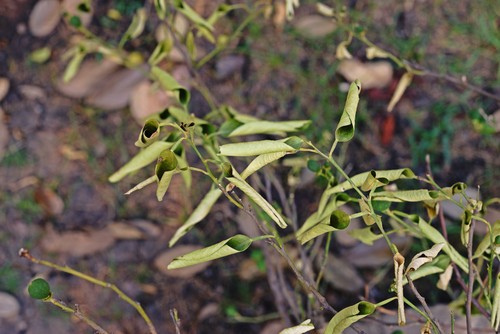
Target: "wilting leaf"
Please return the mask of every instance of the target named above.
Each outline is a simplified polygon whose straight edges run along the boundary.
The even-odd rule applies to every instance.
[[[157,141],[141,151],[123,166],[109,177],[108,180],[113,183],[117,182],[129,174],[138,170],[146,166],[156,160],[161,152],[172,147],[173,142]]]
[[[301,334],[306,333],[314,329],[315,328],[310,319],[308,319],[299,324],[299,325],[287,328],[279,332],[279,334]]]
[[[172,178],[176,170],[178,165],[178,161],[176,155],[170,150],[165,150],[159,155],[155,169],[155,173],[158,181],[157,191],[156,193],[158,201],[162,200],[170,184]]]
[[[366,62],[362,62],[356,59],[343,59],[340,63],[336,71],[343,76],[348,82],[359,79],[364,90],[387,87],[391,83],[393,76],[393,67],[389,61]]]
[[[405,91],[410,84],[412,80],[413,76],[413,73],[407,72],[401,78],[391,99],[387,108],[388,113],[389,112],[393,112],[392,111],[403,95]]]
[[[384,237],[383,236],[382,234],[377,234],[373,233],[372,229],[373,228],[369,226],[364,228],[352,230],[348,232],[349,235],[354,238],[368,245],[373,245],[373,242]]]
[[[349,89],[343,112],[340,120],[335,132],[335,138],[340,142],[346,142],[352,139],[354,135],[355,125],[355,118],[358,104],[359,100],[359,96],[361,89],[361,85],[359,80],[355,80],[351,85]]]
[[[377,306],[374,304],[364,301],[345,308],[340,311],[331,319],[326,328],[324,334],[340,334],[351,325],[367,316],[372,314],[375,310]]]
[[[377,192],[373,194],[373,199],[394,202],[409,202],[432,201],[438,199],[439,195],[436,191],[432,191],[425,189],[420,189],[416,190],[391,191],[385,191]]]
[[[310,125],[311,121],[307,120],[302,120],[298,121],[284,121],[280,122],[262,121],[258,121],[250,122],[243,124],[235,129],[226,136],[231,137],[246,135],[261,134],[274,134],[282,132],[291,132],[302,131]]]
[[[261,154],[251,161],[251,162],[241,174],[241,177],[244,179],[256,172],[256,171],[269,164],[279,159],[288,154],[288,152],[277,152],[273,153]]]
[[[270,217],[276,224],[282,228],[286,228],[286,223],[283,218],[269,202],[268,202],[254,189],[238,174],[236,170],[232,169],[232,176],[226,176],[226,179],[241,190],[246,195],[259,207],[270,216]]]
[[[168,8],[166,2],[166,0],[154,0],[154,5],[159,19],[160,17],[160,20],[164,20],[166,16]]]
[[[500,326],[500,274],[498,274],[496,278],[495,286],[495,290],[492,303],[493,303],[491,318],[491,324],[492,328],[497,332]]]
[[[388,180],[384,178],[378,177],[376,171],[373,170],[368,173],[366,178],[365,180],[361,186],[361,190],[366,192],[378,187],[388,184]]]
[[[294,152],[298,149],[284,142],[291,138],[286,138],[286,139],[274,141],[272,140],[267,140],[248,142],[234,143],[222,145],[220,147],[220,154],[224,156],[254,156],[264,154],[279,152]]]
[[[403,279],[404,265],[405,259],[400,253],[396,253],[393,258],[394,262],[395,281],[396,285],[396,290],[398,305],[398,322],[400,326],[404,326],[406,322],[404,306],[403,283]]]
[[[203,18],[184,1],[182,0],[175,0],[173,1],[172,1],[174,6],[179,12],[183,14],[191,21],[195,24],[199,26],[199,28],[204,28],[210,31],[213,31],[213,27],[208,21]]]
[[[67,66],[63,75],[63,82],[67,82],[73,78],[76,74],[82,62],[86,55],[86,52],[85,52],[79,48],[78,48]]]
[[[350,41],[344,41],[340,43],[339,44],[336,49],[336,58],[339,60],[347,59],[351,59],[352,57],[352,56],[348,50],[347,47],[350,43]]]
[[[367,59],[380,58],[386,58],[390,55],[387,52],[377,47],[370,47],[366,49],[366,57]]]
[[[174,269],[181,268],[205,262],[224,257],[245,251],[252,244],[252,239],[244,235],[239,234],[232,237],[211,246],[197,250],[176,258],[168,265],[167,269]]]
[[[204,219],[208,214],[213,206],[221,195],[222,195],[222,191],[218,187],[212,186],[211,190],[208,192],[198,205],[185,222],[175,233],[169,242],[169,247],[171,247],[182,237],[198,223]]]
[[[143,32],[147,18],[147,14],[145,8],[139,8],[136,12],[132,19],[132,22],[120,41],[119,45],[120,49],[126,42],[139,36]]]
[[[190,94],[188,90],[177,82],[175,78],[163,70],[156,66],[151,67],[151,74],[153,79],[157,80],[160,84],[165,90],[174,92],[178,100],[183,106],[187,105],[190,99]]]
[[[158,120],[156,119],[150,119],[145,122],[145,123],[139,135],[139,137],[135,144],[136,146],[140,147],[144,147],[148,146],[158,139],[158,137],[160,133],[160,125]]]
[[[429,249],[428,250],[417,253],[412,259],[409,265],[408,264],[407,272],[412,271],[414,271],[420,268],[423,264],[431,262],[438,254],[444,246],[444,243],[439,243],[434,245]]]

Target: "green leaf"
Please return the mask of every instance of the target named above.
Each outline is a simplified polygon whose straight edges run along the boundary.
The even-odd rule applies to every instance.
[[[301,334],[306,333],[314,329],[315,328],[310,319],[308,319],[299,324],[299,325],[287,328],[279,332],[279,334]]]
[[[403,74],[389,103],[387,109],[388,112],[392,112],[392,111],[403,95],[405,91],[410,84],[412,80],[414,74],[409,72],[408,72],[404,74]]]
[[[196,45],[194,40],[194,36],[192,31],[189,31],[186,37],[186,41],[185,42],[186,48],[190,57],[190,59],[196,59],[197,49],[196,50]]]
[[[208,192],[198,205],[185,222],[175,233],[169,242],[169,247],[171,247],[182,237],[198,223],[204,219],[208,214],[213,206],[217,201],[220,196],[222,195],[222,191],[216,186],[212,186],[211,190]]]
[[[285,143],[288,138],[276,141],[270,140],[255,141],[238,143],[225,144],[220,146],[220,155],[227,156],[255,156],[263,154],[279,152],[294,152],[297,150],[295,148]]]
[[[157,182],[157,178],[156,175],[154,175],[144,180],[126,192],[125,195],[129,195],[136,191],[141,189],[145,187],[150,184]]]
[[[41,64],[45,63],[46,62],[50,59],[52,51],[49,47],[45,47],[37,49],[30,53],[29,58],[30,61],[34,63]]]
[[[304,244],[313,239],[323,234],[330,232],[336,231],[337,229],[333,227],[328,224],[328,220],[325,220],[325,221],[315,225],[309,229],[299,234],[297,234],[297,240],[302,244]]]
[[[195,24],[199,26],[199,28],[204,28],[210,30],[208,31],[213,31],[213,27],[208,21],[204,19],[194,10],[183,0],[172,0],[173,4],[176,9],[183,14],[191,21]]]
[[[373,170],[369,172],[368,173],[365,180],[361,186],[361,190],[367,192],[371,190],[387,184],[389,181],[385,178],[381,177],[377,177],[377,172]]]
[[[234,128],[232,132],[228,133],[228,137],[242,136],[246,135],[263,134],[281,134],[289,132],[294,132],[301,131],[307,128],[312,122],[308,120],[299,120],[297,121],[285,121],[281,122],[261,121],[254,121],[242,124],[238,127]]]
[[[226,179],[240,189],[246,195],[259,207],[270,216],[270,217],[276,224],[282,228],[286,228],[286,223],[283,218],[269,202],[268,202],[254,189],[241,177],[233,167],[232,172],[232,176],[226,176]]]
[[[325,330],[324,334],[340,334],[351,325],[367,316],[372,314],[376,309],[377,305],[364,301],[345,308],[338,312],[330,321],[326,329]]]
[[[468,264],[466,259],[461,255],[449,244],[441,233],[436,229],[419,217],[418,227],[423,232],[424,236],[436,244],[444,243],[443,250],[451,259],[461,269],[468,274]]]
[[[69,81],[75,76],[79,69],[81,64],[87,53],[81,48],[77,46],[77,50],[75,53],[67,66],[63,75],[63,82],[67,82]]]
[[[348,234],[352,237],[368,245],[373,245],[373,242],[384,237],[383,236],[382,234],[377,234],[373,233],[372,229],[373,228],[369,226],[367,227],[348,231]]]
[[[159,42],[158,42],[157,46],[156,46],[148,60],[148,63],[152,66],[154,66],[161,62],[169,53],[172,49],[173,45],[173,41],[170,39],[166,38]]]
[[[29,284],[28,288],[28,292],[31,298],[37,299],[40,300],[45,300],[49,299],[52,295],[50,288],[50,287],[47,281],[41,278],[37,278],[33,280]]]
[[[157,119],[150,119],[145,122],[145,123],[139,135],[139,137],[135,143],[136,147],[147,147],[158,139],[160,132],[160,125]]]
[[[410,202],[431,201],[436,200],[439,196],[437,192],[424,189],[419,189],[417,190],[391,191],[385,191],[373,193],[373,199],[378,201],[401,202]]]
[[[430,262],[423,265],[416,270],[409,272],[410,278],[414,281],[423,277],[431,275],[443,273],[448,266],[450,262],[449,256],[443,254],[438,256]],[[406,285],[408,282],[406,276],[403,280],[403,284]]]
[[[181,85],[169,74],[163,70],[156,66],[151,67],[151,75],[154,80],[158,81],[165,90],[174,92],[179,102],[185,107],[188,103],[190,99],[190,94],[188,90]]]
[[[117,171],[108,178],[109,182],[115,183],[119,181],[129,174],[138,170],[148,165],[157,159],[160,153],[165,150],[171,148],[173,144],[172,142],[157,141],[141,151]]]
[[[168,265],[167,269],[176,269],[186,267],[224,257],[245,251],[251,244],[253,240],[245,235],[238,234],[232,237],[211,246],[197,250],[176,258]]]
[[[166,0],[154,0],[154,4],[156,12],[158,16],[159,19],[160,17],[160,20],[164,20],[166,17],[168,8],[167,7]]]
[[[288,152],[277,152],[273,153],[261,154],[251,161],[251,162],[241,174],[241,178],[245,179],[263,167],[277,160],[278,160],[288,154]]]
[[[137,37],[143,32],[145,25],[147,17],[146,10],[143,8],[139,8],[134,15],[131,23],[129,27],[123,36],[119,43],[119,48],[122,48],[124,44],[128,41]]]
[[[492,249],[496,254],[500,254],[500,244],[496,241],[498,240],[496,239],[500,237],[500,224],[497,220],[493,227],[493,231],[491,233],[491,237],[487,236],[485,236],[477,247],[477,248],[473,256],[473,260],[481,256],[488,250],[492,247],[494,249]],[[493,241],[493,246],[491,245],[492,239]]]
[[[358,104],[359,100],[359,96],[361,89],[361,84],[359,80],[355,80],[351,85],[349,89],[344,109],[340,120],[335,132],[335,137],[337,141],[342,142],[346,142],[352,139],[354,135],[355,125],[355,118]]]
[[[176,170],[178,165],[178,161],[176,155],[170,150],[165,150],[160,153],[158,158],[157,163],[155,167],[155,172],[158,182],[157,191],[156,193],[158,201],[162,200],[165,194],[168,189],[172,177]]]

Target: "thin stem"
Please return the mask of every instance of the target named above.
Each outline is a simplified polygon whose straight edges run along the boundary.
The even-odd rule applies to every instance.
[[[329,152],[329,153],[328,157],[331,158],[332,158],[333,153],[338,143],[338,141],[336,137],[333,143]]]
[[[123,292],[115,285],[104,281],[99,280],[93,277],[80,272],[67,266],[60,266],[51,262],[45,260],[41,260],[34,257],[30,254],[29,249],[21,248],[19,252],[19,256],[27,259],[34,263],[43,265],[57,270],[63,272],[67,273],[85,280],[96,285],[106,288],[110,289],[115,292],[118,296],[129,304],[137,310],[137,311],[145,321],[148,326],[150,333],[157,334],[156,330],[152,322],[140,304],[129,297]]]
[[[59,300],[57,300],[51,297],[51,298],[45,301],[46,302],[51,303],[59,308],[64,311],[72,314],[79,319],[85,322],[97,332],[95,333],[103,334],[107,334],[109,333],[92,320],[88,318],[80,312],[78,305],[76,305],[76,309],[69,307],[63,302]]]
[[[472,304],[473,294],[474,276],[475,272],[474,271],[472,247],[473,241],[473,235],[475,222],[476,221],[472,220],[470,226],[468,238],[467,251],[469,272],[468,276],[467,295],[466,303],[465,308],[466,306],[466,315],[467,333],[472,334]]]
[[[329,255],[329,250],[331,242],[332,236],[332,232],[327,233],[327,238],[324,251],[323,259],[321,264],[321,268],[316,280],[316,288],[318,288],[322,278],[324,274],[324,270],[325,270]]]
[[[440,324],[434,316],[432,312],[427,304],[425,299],[418,291],[414,285],[412,280],[409,274],[405,274],[408,281],[410,288],[422,305],[425,311],[432,321],[434,326],[437,327],[438,331],[443,334],[445,333],[443,329],[441,328]]]

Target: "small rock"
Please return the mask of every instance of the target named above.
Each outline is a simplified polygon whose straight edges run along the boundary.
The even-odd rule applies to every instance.
[[[20,312],[20,305],[17,299],[13,296],[9,294],[4,292],[0,292],[0,323],[2,322],[1,320],[12,320],[18,317]]]
[[[341,74],[347,81],[351,82],[357,79],[361,80],[362,89],[383,88],[389,85],[393,77],[393,69],[391,64],[387,61],[370,62],[364,63],[356,59],[345,59],[340,62],[337,72]]]
[[[299,33],[306,37],[311,38],[319,38],[324,37],[329,34],[333,32],[337,27],[336,23],[334,22],[332,18],[328,18],[323,16],[313,14],[298,18],[294,23],[294,27],[298,30]]]

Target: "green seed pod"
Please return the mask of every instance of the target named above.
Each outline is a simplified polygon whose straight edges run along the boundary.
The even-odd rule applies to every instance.
[[[165,172],[167,172],[172,171],[176,169],[178,165],[178,162],[176,157],[174,153],[170,150],[164,150],[159,155],[155,169],[155,173],[160,181],[162,177]]]
[[[333,227],[337,229],[344,229],[348,227],[350,222],[350,216],[341,210],[335,210],[330,217],[330,225]]]
[[[222,170],[225,177],[232,177],[233,175],[232,169],[232,165],[228,162],[224,162],[222,166]]]
[[[28,292],[31,298],[42,300],[44,300],[49,299],[52,295],[48,282],[41,278],[37,278],[33,280],[29,284],[28,288]]]

